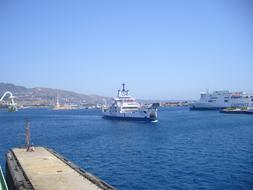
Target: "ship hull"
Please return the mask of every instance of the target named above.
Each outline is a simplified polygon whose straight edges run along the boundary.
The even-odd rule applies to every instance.
[[[208,110],[206,111],[211,110],[221,110],[226,108],[228,107],[198,107],[192,106],[191,105],[190,110]]]
[[[119,113],[121,112],[116,112],[112,113],[108,111],[103,111],[103,118],[108,119],[114,120],[118,120],[139,121],[157,121],[157,113],[156,111],[150,112],[145,111],[147,113],[143,113],[145,112],[143,111],[127,112]]]
[[[153,121],[157,121],[157,119],[153,119],[146,117],[136,117],[120,116],[114,116],[104,115],[103,118],[105,119],[114,120],[118,120],[133,121],[147,121],[151,122]]]

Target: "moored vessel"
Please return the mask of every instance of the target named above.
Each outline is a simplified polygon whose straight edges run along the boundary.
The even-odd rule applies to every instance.
[[[241,107],[243,108],[228,108],[220,110],[221,113],[236,114],[253,114],[253,108],[247,107],[249,108],[245,107]]]
[[[219,91],[214,91],[213,93],[209,93],[208,91],[200,94],[200,98],[198,101],[191,104],[190,107],[191,110],[205,110],[218,109],[233,108],[252,107],[253,105],[253,95],[251,94],[247,94],[243,92],[239,92]]]
[[[153,121],[157,121],[157,112],[159,105],[158,103],[154,103],[150,105],[144,106],[143,106],[134,99],[130,94],[129,90],[125,90],[125,85],[123,82],[122,86],[122,90],[118,90],[118,94],[117,95],[114,99],[114,101],[111,106],[102,109],[103,115],[103,117],[107,119],[128,120]]]

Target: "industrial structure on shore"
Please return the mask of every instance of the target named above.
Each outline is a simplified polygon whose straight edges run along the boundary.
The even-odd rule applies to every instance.
[[[0,99],[0,103],[1,103],[3,102],[7,104],[8,108],[8,109],[10,112],[17,111],[17,105],[14,100],[15,97],[13,96],[12,92],[8,91],[6,91]],[[3,100],[7,98],[5,97],[9,98],[10,102],[6,101]]]

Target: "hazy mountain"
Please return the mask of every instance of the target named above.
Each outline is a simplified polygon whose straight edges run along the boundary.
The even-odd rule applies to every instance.
[[[55,105],[57,97],[59,98],[59,102],[62,104],[72,104],[83,105],[88,104],[105,103],[103,102],[108,101],[112,98],[95,95],[90,95],[80,94],[75,92],[57,89],[45,88],[38,87],[34,88],[27,88],[22,86],[18,86],[13,84],[5,83],[0,83],[0,98],[4,93],[6,91],[11,91],[16,98],[16,102],[20,105]]]

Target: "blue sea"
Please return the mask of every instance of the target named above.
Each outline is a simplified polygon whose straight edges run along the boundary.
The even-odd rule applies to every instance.
[[[29,119],[31,131],[31,141],[37,146],[45,146],[55,150],[71,161],[120,190],[165,190],[174,189],[191,190],[196,189],[217,190],[230,189],[228,190],[253,189],[253,115],[222,114],[216,111],[191,111],[186,107],[177,107],[173,108],[159,108],[159,123],[102,120],[100,110],[66,110],[28,109],[10,113],[5,110],[0,110],[0,162],[3,168],[5,164],[5,154],[10,148],[23,146],[25,142],[25,131],[24,127],[25,119]]]

